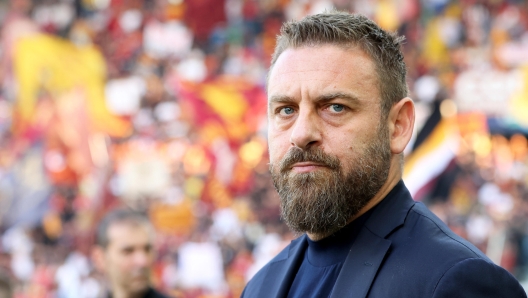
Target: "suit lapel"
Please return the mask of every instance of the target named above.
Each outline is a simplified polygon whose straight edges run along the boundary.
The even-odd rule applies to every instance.
[[[303,235],[292,242],[288,256],[285,260],[278,261],[270,264],[269,271],[263,284],[263,288],[259,293],[259,297],[265,298],[274,297],[280,298],[281,297],[287,297],[290,287],[293,282],[298,269],[302,261],[304,252],[306,249],[307,244],[305,239],[306,235]]]
[[[366,297],[377,273],[392,242],[385,238],[397,228],[403,224],[409,211],[415,203],[412,199],[407,189],[401,180],[382,201],[375,208],[367,220],[364,226],[353,244],[332,291],[331,298],[349,297],[360,298]]]
[[[339,275],[330,298],[342,298],[347,297],[362,298],[366,296],[377,272],[391,244],[391,241],[379,237],[371,232],[367,229],[363,228],[351,249]]]

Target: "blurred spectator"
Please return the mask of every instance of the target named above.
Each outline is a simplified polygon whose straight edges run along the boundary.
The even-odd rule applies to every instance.
[[[2,271],[0,271],[0,298],[12,298],[13,296],[13,291],[10,278]]]
[[[152,298],[157,297],[166,297],[151,287],[150,275],[155,258],[154,237],[154,230],[147,217],[144,216],[137,212],[129,210],[120,209],[108,213],[102,220],[97,230],[96,241],[96,246],[93,253],[93,257],[96,265],[105,275],[108,285],[109,297],[120,298],[148,297]],[[65,297],[73,297],[66,294]]]

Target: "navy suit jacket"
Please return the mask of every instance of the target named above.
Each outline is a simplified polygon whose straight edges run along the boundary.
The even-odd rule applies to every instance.
[[[455,234],[438,218],[421,203],[413,201],[404,183],[400,181],[388,195],[375,208],[358,235],[343,265],[330,297],[335,298],[352,297],[356,298],[371,297],[390,298],[401,297],[405,298],[416,297],[465,297],[500,297],[509,298],[526,297],[524,290],[515,278],[508,272],[495,264],[473,245]],[[307,245],[306,234],[296,239],[258,272],[246,286],[241,297],[254,298],[286,297],[303,257]]]

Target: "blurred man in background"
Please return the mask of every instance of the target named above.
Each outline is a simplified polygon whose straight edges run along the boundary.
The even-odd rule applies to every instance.
[[[133,298],[140,297],[147,298],[166,297],[152,288],[150,277],[151,266],[153,265],[155,254],[153,250],[154,231],[147,217],[135,211],[119,209],[111,212],[106,215],[101,222],[97,230],[96,241],[97,246],[94,250],[93,255],[94,261],[99,270],[105,273],[108,284],[109,297],[116,298]]]
[[[0,298],[9,298],[13,297],[13,292],[10,279],[4,272],[0,270]]]

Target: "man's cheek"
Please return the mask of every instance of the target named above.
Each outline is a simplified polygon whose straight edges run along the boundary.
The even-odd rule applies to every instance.
[[[269,151],[269,162],[272,164],[276,163],[276,162],[281,159],[277,156],[279,155],[276,148],[274,146],[270,145],[268,149]]]

